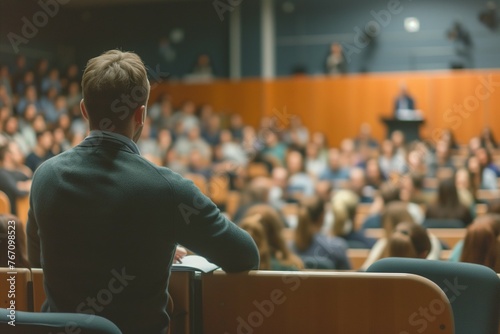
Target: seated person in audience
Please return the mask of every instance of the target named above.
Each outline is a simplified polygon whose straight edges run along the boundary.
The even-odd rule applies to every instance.
[[[385,206],[391,202],[400,201],[400,189],[395,183],[391,182],[385,182],[380,188],[375,197],[370,209],[370,213],[363,223],[362,229],[373,228],[381,228],[382,226],[381,219],[382,221],[382,212]]]
[[[349,184],[349,189],[355,193],[359,198],[361,203],[369,203],[373,202],[376,190],[371,186],[367,184],[366,176],[365,171],[361,168],[358,167],[351,169],[350,173]]]
[[[325,133],[317,131],[312,134],[311,141],[316,144],[317,148],[318,146],[319,154],[320,158],[325,160],[326,162],[328,159],[328,155],[329,149],[328,140],[325,134]]]
[[[467,227],[469,228],[477,222],[492,222],[491,218],[500,215],[500,200],[494,200],[487,203],[487,213],[484,215],[477,215],[473,222]],[[459,262],[462,254],[464,243],[464,239],[458,241],[453,248],[451,253],[447,261],[455,262]],[[485,220],[482,219],[486,216],[490,216]],[[476,227],[473,228],[476,229]]]
[[[455,174],[455,183],[458,193],[460,202],[464,205],[469,208],[473,207],[476,201],[476,191],[473,187],[472,174],[465,168],[459,168]]]
[[[464,223],[464,227],[468,226],[472,221],[472,216],[469,208],[464,205],[460,202],[454,178],[448,178],[440,181],[439,183],[437,197],[434,203],[429,205],[426,212],[426,219],[457,219]]]
[[[431,202],[430,195],[424,191],[424,183],[425,177],[421,174],[413,172],[409,172],[401,176],[400,180],[401,190],[400,196],[403,201],[420,205],[426,205]]]
[[[0,214],[0,267],[6,268],[12,265],[16,268],[31,268],[26,251],[26,234],[24,225],[19,218],[13,215],[5,214]],[[15,247],[13,253],[8,252],[13,249],[9,247],[9,242],[13,242]],[[10,258],[8,257],[14,253],[15,259]],[[15,238],[11,239],[14,234]]]
[[[288,172],[286,168],[282,167],[275,167],[272,171],[272,185],[269,191],[269,203],[273,205],[273,206],[277,208],[281,208],[285,203],[289,202],[287,191],[288,183]]]
[[[47,299],[42,308],[42,312],[63,312],[92,313],[105,317],[115,323],[123,333],[165,333],[169,325],[167,310],[169,276],[177,245],[180,244],[220,266],[227,272],[240,272],[258,268],[259,262],[258,251],[252,238],[225,217],[210,199],[189,181],[166,168],[153,165],[141,156],[136,144],[143,127],[150,88],[145,67],[141,59],[135,53],[112,50],[88,61],[82,80],[83,98],[80,108],[91,129],[89,136],[77,146],[47,161],[38,168],[33,180],[30,196],[30,209],[27,227],[29,260],[34,268],[43,267]],[[86,302],[87,298],[94,298],[98,292],[107,286],[108,282],[121,291],[106,302],[106,307],[97,307]],[[138,96],[142,98],[126,108],[126,112],[116,113],[110,108],[120,96]]]
[[[34,172],[42,163],[54,156],[51,150],[53,145],[53,133],[49,130],[45,130],[36,134],[37,142],[36,146],[33,150],[26,158],[25,164]]]
[[[174,147],[178,154],[181,159],[188,160],[189,153],[194,150],[198,150],[203,157],[209,161],[212,157],[212,149],[200,135],[200,130],[198,126],[193,126],[188,130],[187,135],[177,139]]]
[[[16,214],[17,212],[17,199],[28,196],[31,185],[30,177],[24,173],[26,168],[20,169],[17,166],[16,159],[22,158],[22,157],[17,146],[14,142],[7,142],[0,146],[0,191],[3,191],[9,199],[11,209],[11,213]],[[31,173],[30,169],[28,173]]]
[[[308,129],[304,126],[303,127],[301,119],[298,115],[290,118],[289,128],[285,132],[283,139],[286,144],[291,147],[295,147],[297,149],[303,150],[308,142],[309,140],[309,133]]]
[[[325,203],[329,202],[332,196],[332,194],[333,188],[331,183],[327,181],[320,181],[315,184],[315,195],[319,196]]]
[[[200,175],[204,177],[207,182],[212,175],[212,171],[210,167],[210,163],[196,148],[189,153],[188,162],[188,173]]]
[[[64,130],[60,127],[58,127],[53,130],[53,134],[54,142],[51,150],[53,154],[53,155],[57,155],[71,148],[71,146],[65,135]]]
[[[393,144],[395,153],[393,154],[398,155],[404,160],[402,161],[406,161],[406,155],[407,151],[406,144],[406,140],[405,136],[403,132],[399,130],[395,130],[391,135],[391,140]]]
[[[328,165],[324,171],[320,175],[319,180],[327,180],[331,182],[335,185],[336,181],[344,181],[349,179],[349,170],[342,165],[341,160],[341,155],[339,150],[335,148],[331,148],[328,152]]]
[[[424,211],[422,209],[421,204],[417,204],[408,194],[413,194],[414,191],[420,187],[417,183],[420,183],[422,179],[416,174],[406,174],[401,177],[398,183],[394,182],[388,182],[384,183],[379,194],[381,196],[376,196],[375,200],[370,210],[371,215],[364,224],[363,228],[382,228],[381,215],[384,208],[389,202],[401,201],[407,203],[407,209],[414,221],[418,224],[422,224],[425,217]],[[418,190],[414,193],[418,199]]]
[[[140,151],[143,156],[147,155],[148,156],[153,156],[157,157],[161,155],[159,149],[157,139],[153,138],[152,131],[152,127],[151,125],[152,121],[150,117],[146,117],[140,139],[138,142],[138,146]]]
[[[377,159],[376,158],[372,158],[367,160],[365,168],[367,186],[369,186],[376,190],[377,189],[384,183],[386,179],[381,170]]]
[[[203,135],[203,132],[210,128],[211,117],[215,115],[213,108],[210,104],[203,104],[201,107],[200,106],[196,115],[200,122],[200,127]],[[220,125],[219,123],[219,127],[220,129]]]
[[[1,82],[1,77],[0,80],[0,108],[7,108],[12,111],[13,103],[11,96],[8,92],[8,90],[5,85]]]
[[[484,147],[489,150],[494,150],[498,148],[498,144],[494,137],[494,135],[490,127],[484,127],[481,133],[480,138],[480,142],[482,147]]]
[[[298,225],[294,232],[294,238],[292,244],[292,250],[299,255],[308,269],[337,269],[339,270],[351,268],[346,252],[348,247],[344,239],[337,237],[326,236],[321,233],[325,214],[325,203],[318,196],[305,198],[300,202],[298,217]]]
[[[321,157],[317,144],[311,141],[306,146],[305,152],[306,170],[307,173],[316,180],[320,177],[321,173],[326,169],[327,165],[326,160]]]
[[[43,94],[47,93],[50,89],[54,88],[55,89],[57,94],[61,94],[62,86],[60,80],[60,74],[58,69],[56,68],[52,68],[46,77],[42,79],[41,86],[41,91]]]
[[[455,168],[453,164],[451,157],[451,152],[449,146],[447,142],[443,140],[439,140],[436,145],[435,155],[434,159],[429,167],[428,176],[433,177],[439,177],[438,172],[442,169],[448,169],[454,172]]]
[[[371,127],[369,123],[362,123],[360,127],[359,133],[354,142],[355,142],[355,146],[358,151],[362,146],[367,147],[371,149],[377,149],[379,146],[377,140],[372,137],[371,134]]]
[[[229,129],[231,132],[232,136],[237,142],[241,142],[243,139],[243,135],[244,127],[243,119],[240,114],[235,113],[231,115],[230,120]]]
[[[201,133],[202,137],[207,143],[213,147],[220,144],[221,128],[221,121],[220,116],[216,114],[212,114],[208,119],[207,123],[205,128],[203,128]]]
[[[392,141],[388,139],[383,141],[381,147],[381,151],[379,157],[379,163],[381,170],[386,178],[388,178],[394,174],[399,174],[404,172],[406,163],[404,157],[400,154],[396,154],[396,150]]]
[[[242,221],[243,221],[248,217],[255,217],[262,224],[268,241],[271,261],[271,267],[274,270],[299,270],[304,269],[304,265],[301,259],[290,250],[284,238],[283,234],[285,226],[284,219],[280,215],[278,211],[269,205],[263,204],[259,204],[248,209]]]
[[[471,137],[468,144],[469,154],[471,156],[475,154],[475,151],[481,147],[481,141],[479,137]]]
[[[399,223],[406,222],[415,223],[415,222],[411,214],[409,213],[407,204],[403,202],[390,202],[384,209],[382,216],[382,223],[385,233],[385,237],[378,240],[371,250],[369,255],[361,269],[365,270],[376,261],[383,257],[387,245],[388,239],[394,232]],[[428,232],[431,243],[431,249],[426,259],[439,260],[442,247],[440,241],[433,235]]]
[[[471,175],[472,185],[472,189],[479,190],[479,189],[494,190],[498,190],[497,183],[497,179],[496,175],[494,171],[488,168],[484,168],[480,163],[476,156],[471,156],[467,162],[467,167]]]
[[[346,138],[341,141],[340,148],[340,159],[341,165],[347,168],[354,168],[352,167],[363,165],[364,161],[361,155],[361,150],[359,151],[356,150],[354,141],[350,138]]]
[[[269,178],[263,177],[256,177],[249,182],[245,187],[242,192],[242,194],[238,208],[233,218],[233,222],[239,223],[246,214],[247,210],[253,206],[261,204],[269,204],[275,208],[279,209],[279,207],[275,207],[274,203],[270,203],[270,193],[272,186],[272,182]]]
[[[26,151],[21,146],[21,150],[23,150],[23,154],[27,155],[36,145],[36,132],[33,124],[37,115],[43,116],[39,114],[34,104],[29,104],[24,111],[23,116],[19,121],[19,132],[23,138],[23,141],[26,145]]]
[[[427,154],[418,149],[413,149],[409,151],[407,158],[406,172],[411,172],[420,174],[424,175],[428,175],[429,170],[426,162],[425,155]]]
[[[286,163],[289,174],[287,189],[288,197],[298,200],[305,196],[306,197],[314,195],[314,182],[312,178],[305,172],[305,168],[304,159],[301,153],[295,150],[290,150],[287,155]]]
[[[220,146],[222,158],[226,161],[236,164],[246,165],[248,161],[246,154],[241,145],[237,143],[233,140],[232,134],[229,130],[225,129],[220,132]]]
[[[174,112],[173,106],[171,101],[168,95],[163,95],[159,97],[157,102],[150,107],[150,112],[148,112],[151,116],[154,126],[158,129],[164,128],[171,131],[174,129],[174,125],[172,116]]]
[[[22,113],[29,104],[35,104],[37,108],[37,110],[41,110],[41,106],[40,101],[38,97],[37,91],[35,86],[31,85],[26,88],[24,95],[19,100],[16,106],[17,115],[21,115]]]
[[[384,257],[396,257],[417,258],[426,259],[431,249],[431,242],[428,234],[425,228],[418,224],[411,222],[401,222],[396,226],[395,230],[388,240],[386,248],[384,253]]]
[[[272,261],[271,258],[270,248],[264,228],[259,219],[261,216],[256,215],[252,216],[246,217],[239,223],[240,228],[247,232],[252,238],[256,244],[259,252],[260,261],[259,270],[279,270],[274,268],[284,268],[276,260]],[[296,270],[296,267],[288,267],[291,271]]]
[[[285,164],[285,160],[287,148],[285,144],[281,142],[277,133],[273,131],[269,128],[267,128],[264,133],[264,138],[265,146],[262,152],[263,156],[270,161],[276,166],[282,166]]]
[[[17,143],[13,141],[6,142],[8,151],[9,155],[9,161],[5,163],[5,168],[14,175],[15,179],[18,181],[25,181],[32,178],[33,172],[24,164],[25,158],[19,147]]]
[[[500,215],[496,214],[487,214],[477,218],[467,229],[467,232],[464,240],[460,257],[460,262],[465,262],[478,264],[486,266],[494,270],[495,272],[500,273]]]
[[[477,158],[482,168],[489,169],[496,173],[495,174],[497,178],[500,177],[500,170],[498,166],[493,163],[491,152],[487,148],[481,147],[475,151],[475,155]]]
[[[439,140],[440,140],[444,141],[447,145],[449,151],[459,149],[459,145],[457,143],[453,132],[449,129],[444,129]]]
[[[338,190],[331,199],[331,216],[324,217],[326,220],[325,225],[326,229],[329,229],[328,234],[343,238],[347,243],[350,248],[371,248],[375,241],[364,236],[363,232],[355,231],[355,227],[354,225],[357,206],[359,203],[359,197],[353,192],[349,190]]]
[[[16,116],[9,116],[4,120],[3,127],[2,136],[8,139],[8,140],[16,142],[20,149],[21,149],[24,155],[30,152],[30,150],[26,141],[22,134],[19,131],[19,122]]]
[[[54,124],[57,120],[59,115],[56,109],[56,101],[58,94],[56,88],[52,87],[40,100],[40,109],[45,117],[46,121],[50,124]]]
[[[197,127],[200,131],[200,121],[196,115],[196,106],[193,101],[187,100],[182,105],[181,110],[175,112],[171,117],[171,123],[174,129],[178,127],[183,131],[187,133],[194,127]]]

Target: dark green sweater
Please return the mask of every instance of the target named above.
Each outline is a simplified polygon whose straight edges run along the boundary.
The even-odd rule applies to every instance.
[[[94,134],[78,146],[47,161],[38,168],[33,178],[28,225],[28,254],[33,267],[43,267],[47,299],[42,310],[49,312],[75,312],[102,315],[117,324],[124,333],[160,334],[167,328],[169,320],[166,312],[167,300],[167,286],[176,245],[180,244],[205,257],[229,273],[259,268],[258,250],[250,236],[224,217],[216,206],[189,181],[166,168],[158,167],[143,159],[132,142],[104,133]]]

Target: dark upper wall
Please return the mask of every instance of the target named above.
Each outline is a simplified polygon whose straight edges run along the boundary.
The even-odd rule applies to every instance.
[[[118,6],[82,8],[68,5],[61,6],[59,13],[49,20],[48,24],[40,29],[38,34],[27,44],[20,47],[21,52],[36,56],[49,54],[59,64],[67,62],[68,58],[81,64],[85,64],[86,60],[101,53],[105,50],[113,48],[136,51],[150,67],[155,68],[159,64],[161,72],[168,72],[174,77],[180,77],[192,70],[198,54],[205,53],[211,55],[215,75],[224,77],[228,75],[228,43],[227,20],[221,21],[210,1],[178,1],[166,3],[138,4]],[[24,15],[29,18],[41,8],[33,1],[22,1],[2,0],[0,11],[1,40],[0,59],[11,60],[14,55],[7,38],[8,31],[20,33],[23,24],[21,19]],[[174,28],[181,29],[184,33],[183,41],[171,44],[176,57],[171,61],[166,61],[159,52],[158,42],[163,37],[169,37]],[[47,53],[31,52],[34,50],[43,50]]]
[[[211,57],[216,75],[223,77],[229,75],[228,40],[229,12],[224,12],[222,21],[213,6],[214,0],[185,0],[119,6],[82,8],[69,5],[62,5],[58,14],[48,22],[28,44],[20,46],[21,52],[27,52],[31,57],[48,56],[62,66],[74,60],[83,65],[87,59],[109,48],[118,48],[137,51],[151,68],[155,68],[159,64],[161,72],[168,72],[175,78],[190,72],[198,54],[207,52]],[[446,32],[458,18],[470,33],[473,43],[471,58],[472,68],[500,67],[500,28],[493,32],[478,22],[478,13],[485,7],[485,1],[473,0],[401,0],[401,13],[391,16],[390,20],[368,47],[361,48],[358,54],[352,54],[348,66],[350,72],[369,71],[399,71],[449,68],[450,63],[457,60],[455,45],[446,38]],[[277,76],[290,75],[293,66],[302,65],[311,74],[323,73],[329,44],[336,39],[347,46],[353,44],[355,26],[363,29],[368,21],[373,20],[370,11],[387,10],[388,0],[276,0],[277,33],[276,60]],[[242,21],[242,75],[247,76],[260,76],[260,0],[241,0]],[[14,55],[7,39],[8,32],[20,33],[23,15],[30,18],[41,8],[35,0],[0,0],[0,62],[11,62]],[[177,57],[169,63],[158,53],[158,42],[161,37],[168,36],[175,27],[184,30],[184,41],[172,45]],[[417,17],[422,25],[419,33],[410,34],[403,30],[403,20],[410,16]],[[295,5],[293,12],[284,12],[283,5],[286,1]]]
[[[478,68],[500,67],[500,30],[492,31],[479,22],[478,15],[485,7],[486,1],[472,0],[401,0],[398,9],[399,13],[391,16],[376,38],[367,47],[359,49],[359,53],[353,53],[348,66],[350,72],[369,71],[399,71],[449,68],[450,63],[459,60],[455,52],[457,47],[447,39],[446,32],[457,19],[468,29],[473,42],[471,67]],[[324,73],[324,65],[330,43],[335,39],[345,45],[355,46],[353,39],[356,26],[363,30],[366,24],[374,19],[370,13],[388,9],[389,0],[357,0],[353,1],[335,0],[279,0],[277,4],[277,75],[287,75],[292,67],[298,64],[304,64],[311,74]],[[405,17],[417,17],[420,21],[420,33],[408,33],[403,29]],[[285,2],[295,3],[295,10],[287,14],[282,7]]]

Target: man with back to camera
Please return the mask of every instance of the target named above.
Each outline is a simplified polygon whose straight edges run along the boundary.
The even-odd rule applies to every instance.
[[[28,226],[28,253],[33,267],[43,267],[47,299],[41,309],[45,312],[75,312],[101,315],[115,323],[125,333],[161,334],[166,332],[169,322],[167,312],[167,286],[172,262],[177,244],[181,244],[221,266],[227,273],[258,269],[259,257],[255,244],[249,235],[225,218],[214,204],[189,181],[163,167],[157,167],[141,157],[135,143],[140,136],[146,115],[146,107],[150,88],[145,67],[140,58],[134,53],[112,50],[90,60],[83,74],[81,110],[90,127],[90,135],[79,145],[43,163],[35,173],[31,190]]]

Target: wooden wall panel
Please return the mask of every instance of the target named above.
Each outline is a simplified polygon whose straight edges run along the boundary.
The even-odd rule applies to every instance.
[[[338,145],[343,138],[355,136],[363,122],[371,123],[375,138],[381,139],[385,137],[385,130],[380,121],[380,116],[392,116],[394,100],[398,92],[400,84],[404,82],[416,102],[417,108],[423,111],[426,121],[421,134],[427,138],[437,135],[441,129],[452,128],[460,143],[466,144],[470,137],[478,134],[485,125],[491,126],[496,136],[500,138],[500,70],[477,70],[475,71],[447,71],[391,73],[351,75],[343,77],[304,77],[277,79],[272,81],[257,80],[227,81],[222,80],[207,84],[165,83],[153,88],[151,95],[153,100],[161,91],[169,92],[172,96],[174,104],[180,104],[183,100],[191,99],[198,104],[211,103],[217,111],[240,113],[247,123],[256,126],[263,115],[272,116],[289,114],[301,116],[303,122],[312,131],[321,131],[326,133],[332,145]],[[494,82],[488,92],[482,82]]]

